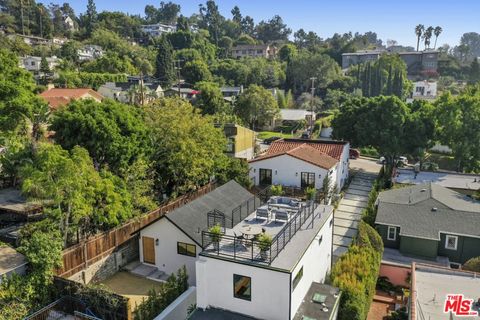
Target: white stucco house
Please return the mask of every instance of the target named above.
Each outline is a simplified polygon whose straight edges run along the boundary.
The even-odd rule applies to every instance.
[[[34,73],[38,73],[40,70],[42,57],[34,56],[27,56],[19,58],[19,66],[22,68],[26,69],[26,70]],[[55,56],[51,56],[53,57],[46,57],[46,60],[48,64],[50,70],[52,71],[60,64],[61,60]]]
[[[107,82],[98,88],[98,92],[105,97],[111,99],[125,103],[137,103],[141,98],[141,80],[136,81],[122,82]],[[156,99],[164,96],[164,91],[159,84],[151,83],[144,83],[143,86],[144,98],[144,102],[148,103]]]
[[[255,207],[252,203],[260,201],[247,190],[232,180],[207,194],[165,215],[141,229],[139,242],[140,262],[149,266],[153,266],[166,274],[176,273],[178,269],[185,265],[187,270],[190,285],[195,285],[196,279],[195,263],[202,248],[202,232],[208,229],[207,218],[209,213],[215,210],[230,215],[238,206],[250,201],[249,211],[253,211]]]
[[[323,181],[327,174],[338,190],[342,189],[349,174],[349,152],[350,146],[348,142],[338,141],[314,140],[292,139],[281,139],[272,143],[268,150],[264,153],[256,158],[249,161],[249,175],[255,185],[276,185],[291,186],[300,188],[313,187],[317,189],[322,189]]]
[[[339,290],[330,286],[324,295],[325,311],[320,311],[324,308],[319,304],[308,306],[314,295],[320,291],[331,267],[331,259],[333,224],[333,207],[304,202],[299,204],[297,199],[282,197],[276,197],[271,199],[264,205],[232,227],[225,225],[224,231],[217,244],[210,232],[202,232],[202,251],[196,263],[197,310],[191,319],[270,319],[283,320],[312,318],[317,319],[337,319]],[[246,235],[255,234],[268,234],[273,239],[270,247],[262,250],[261,240]],[[288,219],[281,222],[277,220],[284,210],[288,211]],[[308,310],[310,306],[318,310]],[[259,214],[272,211],[267,215]],[[326,317],[319,318],[316,314]]]
[[[418,81],[413,83],[413,90],[411,98],[407,99],[407,102],[413,102],[413,100],[433,100],[437,98],[437,82],[435,81],[429,81],[426,80],[422,81]]]

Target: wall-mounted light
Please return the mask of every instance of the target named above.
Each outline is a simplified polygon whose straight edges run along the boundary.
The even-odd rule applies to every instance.
[[[155,241],[155,245],[158,246],[159,245],[159,241],[158,237]]]
[[[298,172],[297,173],[296,171],[295,176],[298,176]]]
[[[255,167],[253,170],[254,174],[256,171]]]
[[[277,175],[277,170],[275,170],[275,175]]]
[[[320,180],[321,178],[321,174],[320,173],[318,177],[319,177]]]

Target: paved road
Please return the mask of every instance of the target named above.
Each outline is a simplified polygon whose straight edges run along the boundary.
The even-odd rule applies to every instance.
[[[377,176],[381,166],[370,160],[364,159],[358,159],[356,160],[351,160],[350,167],[355,175],[337,209],[334,214],[333,256],[335,261],[346,252],[353,239],[357,235],[358,229],[358,224],[361,219],[361,214],[363,210],[367,205],[369,193],[373,182]]]

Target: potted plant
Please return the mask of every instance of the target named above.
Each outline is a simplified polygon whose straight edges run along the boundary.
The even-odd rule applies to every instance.
[[[310,201],[314,201],[315,199],[316,193],[316,189],[313,187],[307,187],[305,191],[306,197],[306,199]]]
[[[219,243],[222,236],[222,229],[220,225],[218,224],[217,224],[209,228],[210,237],[214,246],[215,250],[218,250],[219,248]]]
[[[267,258],[267,252],[270,248],[272,244],[272,237],[269,235],[265,233],[261,233],[263,234],[260,234],[257,240],[258,242],[258,246],[260,250],[260,255],[263,260],[266,260]]]
[[[270,188],[270,192],[272,196],[282,196],[284,193],[282,185],[272,185]]]

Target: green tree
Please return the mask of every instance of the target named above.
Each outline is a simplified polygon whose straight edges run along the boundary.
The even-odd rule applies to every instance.
[[[235,112],[246,124],[247,122],[252,129],[263,126],[275,119],[279,112],[279,110],[277,102],[271,93],[264,88],[257,85],[252,85],[241,94],[235,107]]]
[[[444,94],[435,102],[437,122],[437,134],[439,141],[443,144],[447,145],[453,150],[453,154],[457,163],[457,171],[461,172],[465,171],[472,172],[478,172],[480,169],[480,146],[478,143],[480,136],[479,124],[480,122],[480,90],[476,87],[471,87],[459,96],[453,96],[448,92]]]
[[[201,92],[195,103],[195,105],[201,109],[203,114],[208,114],[212,115],[218,113],[227,113],[227,108],[226,104],[219,86],[215,83],[211,82],[198,82],[195,87]]]
[[[257,38],[265,43],[282,40],[287,41],[289,36],[293,32],[283,21],[283,20],[279,15],[275,15],[273,18],[267,21],[262,21],[256,26],[256,30]]]
[[[186,62],[181,71],[183,77],[187,83],[191,84],[195,84],[201,81],[207,81],[211,80],[212,76],[207,64],[202,60],[196,60],[192,61]]]
[[[87,36],[91,35],[95,27],[95,23],[97,22],[97,14],[96,7],[94,1],[95,0],[88,0],[86,14],[85,13],[86,21],[85,19],[86,24],[85,25]]]
[[[442,33],[443,29],[439,26],[435,27],[435,28],[433,32],[435,36],[434,49],[436,49],[437,43],[438,38],[441,33]]]
[[[152,132],[151,137],[153,145],[155,145],[153,157],[156,181],[155,185],[159,192],[168,194],[173,196],[193,190],[206,183],[219,172],[225,169],[227,159],[224,153],[226,146],[226,140],[222,131],[214,126],[211,118],[202,116],[199,111],[186,101],[179,99],[166,98],[157,101],[147,108],[147,122]]]
[[[298,52],[296,47],[292,44],[286,44],[280,48],[279,53],[279,57],[281,61],[289,62],[290,61],[296,56]]]
[[[117,174],[126,169],[142,156],[148,156],[150,152],[150,146],[148,140],[148,131],[144,123],[142,112],[137,108],[110,100],[99,102],[91,100],[78,100],[55,112],[51,121],[50,129],[55,132],[55,141],[68,150],[72,150],[76,145],[87,149],[96,166],[100,168],[108,168]]]
[[[424,25],[420,24],[415,27],[415,33],[417,37],[417,44],[416,51],[419,51],[420,40],[422,36],[425,29]]]
[[[474,59],[471,64],[470,66],[469,79],[470,83],[472,83],[474,84],[480,81],[480,65],[478,59]]]
[[[165,82],[167,86],[172,84],[175,79],[175,74],[173,56],[173,49],[170,43],[166,37],[161,37],[159,41],[158,46],[156,61],[156,72],[155,74],[156,78],[160,79]]]
[[[239,7],[238,6],[234,6],[234,7],[231,11],[232,16],[232,20],[237,23],[240,24],[243,18]]]

